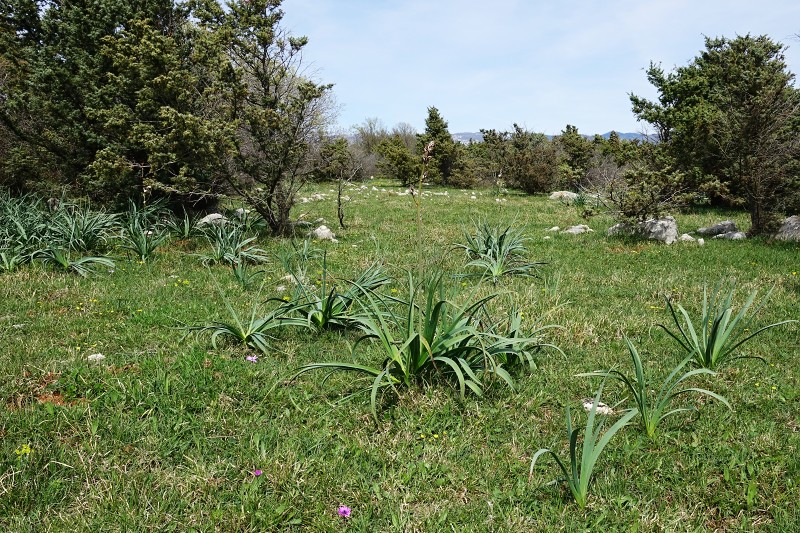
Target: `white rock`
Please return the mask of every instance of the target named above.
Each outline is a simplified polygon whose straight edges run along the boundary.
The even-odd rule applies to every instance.
[[[704,246],[705,242],[703,238],[698,238],[697,240],[697,244],[700,246]]]
[[[568,202],[568,203],[573,201],[580,196],[576,193],[569,191],[555,191],[550,194],[549,197],[550,200],[562,200]]]
[[[711,238],[715,239],[736,240],[742,240],[746,239],[746,235],[744,232],[732,231],[734,232],[729,232],[721,234],[716,235]]]
[[[325,225],[322,225],[309,233],[309,236],[313,237],[320,240],[328,240],[335,243],[339,241],[335,238],[335,234]]]
[[[475,200],[478,198],[474,195],[471,195],[470,198],[471,200]]]
[[[681,242],[695,242],[695,238],[688,234],[685,233],[680,236],[678,240]]]
[[[234,215],[240,220],[244,220],[249,214],[250,210],[242,208],[239,208],[234,211]]]
[[[560,231],[560,227],[558,226],[554,226],[544,231],[551,232],[556,232]]]
[[[576,235],[595,231],[585,225],[575,225],[577,226],[572,226],[562,231],[561,233],[564,233]]]
[[[549,240],[552,238],[549,236],[544,236],[543,239],[545,240]]]
[[[659,219],[652,219],[645,221],[642,227],[642,233],[647,239],[660,241],[669,244],[676,242],[678,237],[678,230],[676,220],[670,216]]]
[[[625,235],[636,235],[646,239],[655,240],[668,244],[672,244],[678,240],[678,230],[676,221],[673,217],[669,216],[659,219],[650,219],[635,226],[624,223],[618,223],[611,227],[607,231],[607,235],[611,236],[620,234]]]
[[[228,221],[222,214],[218,213],[212,213],[207,215],[201,219],[197,222],[197,226],[210,225],[220,225],[224,224]]]
[[[87,360],[90,362],[99,362],[104,360],[105,356],[101,353],[95,353],[87,356]]]
[[[606,415],[613,415],[614,413],[613,409],[607,405],[602,402],[598,402],[595,411],[597,414]],[[587,412],[591,411],[591,410],[594,405],[594,399],[589,399],[587,398],[582,400],[583,407]]]

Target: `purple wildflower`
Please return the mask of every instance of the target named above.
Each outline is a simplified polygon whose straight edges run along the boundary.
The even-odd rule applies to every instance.
[[[253,475],[257,477],[262,475],[263,474],[262,470],[258,469],[257,469],[253,471]]]
[[[348,507],[344,505],[340,505],[337,512],[339,516],[345,518],[349,518],[351,514],[351,508]]]
[[[258,356],[254,355],[251,355],[246,357],[246,360],[252,363],[257,363],[258,359]]]

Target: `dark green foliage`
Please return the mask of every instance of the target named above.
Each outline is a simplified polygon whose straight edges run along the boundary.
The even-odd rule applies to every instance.
[[[429,107],[425,125],[425,133],[418,135],[418,152],[422,152],[423,148],[431,142],[435,143],[428,169],[428,179],[431,183],[450,184],[460,163],[460,150],[448,129],[448,124],[441,115],[436,107]]]
[[[99,200],[125,200],[146,185],[152,186],[167,194],[195,199],[213,189],[215,173],[229,133],[229,122],[210,113],[206,89],[215,82],[211,78],[219,72],[219,57],[206,54],[201,33],[193,36],[187,8],[170,0],[131,2],[105,0],[98,2],[8,2],[4,4],[2,58],[13,83],[6,86],[7,97],[0,108],[0,119],[15,136],[7,171],[28,182],[53,181],[52,186],[68,186],[73,193],[87,194]]]
[[[114,261],[108,257],[88,256],[83,256],[73,260],[69,251],[57,248],[45,248],[34,253],[32,257],[40,261],[45,265],[50,265],[59,270],[66,272],[73,272],[83,277],[85,277],[94,272],[94,267],[98,265],[107,267],[113,269],[115,265]]]
[[[494,130],[481,130],[484,140],[485,148],[481,154],[484,160],[484,167],[488,170],[487,174],[491,176],[492,184],[501,187],[506,184],[530,194],[549,191],[558,184],[559,172],[559,162],[558,147],[543,134],[528,131],[514,123],[512,132],[501,132]]]
[[[702,311],[697,323],[692,321],[689,314],[680,303],[674,306],[670,299],[666,297],[666,303],[677,332],[672,331],[662,324],[658,325],[674,339],[698,367],[712,369],[734,360],[749,358],[763,359],[759,357],[735,354],[738,348],[756,336],[769,329],[794,322],[797,320],[785,320],[764,326],[754,331],[750,329],[757,314],[763,309],[773,290],[768,291],[749,317],[746,316],[754,302],[758,291],[754,289],[739,312],[734,315],[732,301],[735,290],[735,282],[731,282],[727,295],[723,295],[723,282],[719,281],[709,296],[706,286],[703,291]]]
[[[229,3],[224,12],[220,9],[203,17],[202,27],[222,38],[231,60],[237,67],[224,87],[231,111],[229,119],[237,122],[232,159],[233,171],[226,176],[229,184],[249,206],[261,215],[274,235],[289,236],[292,230],[289,217],[297,192],[314,172],[311,148],[320,140],[327,116],[326,95],[332,86],[319,84],[304,76],[299,70],[302,49],[309,40],[305,37],[293,37],[279,26],[283,13],[279,8],[281,2],[274,0],[241,0]]]
[[[385,176],[391,178],[399,180],[403,186],[408,186],[415,182],[419,177],[421,169],[418,159],[414,154],[405,144],[400,136],[396,135],[382,141],[378,146],[377,150],[382,158],[378,163],[378,167]]]
[[[769,233],[776,224],[780,199],[791,183],[790,163],[798,154],[798,126],[800,95],[793,85],[794,76],[788,69],[784,56],[784,47],[765,36],[745,36],[733,38],[706,38],[705,50],[688,65],[667,73],[659,66],[652,64],[646,74],[659,93],[658,103],[630,95],[636,117],[655,126],[661,141],[669,150],[679,169],[685,173],[692,188],[707,195],[714,201],[747,206],[752,221],[751,234]]]
[[[554,137],[554,143],[559,147],[561,154],[560,177],[563,183],[573,188],[580,184],[590,168],[592,158],[595,152],[595,147],[592,142],[578,132],[578,128],[572,125],[567,125],[560,135]]]

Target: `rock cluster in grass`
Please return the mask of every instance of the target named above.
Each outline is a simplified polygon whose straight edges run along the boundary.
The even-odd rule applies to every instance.
[[[607,230],[608,236],[621,235],[638,236],[646,239],[659,241],[668,244],[672,244],[678,240],[678,232],[677,223],[673,217],[669,216],[658,219],[651,219],[634,225],[627,223],[618,223]]]
[[[785,219],[781,227],[775,236],[775,239],[784,241],[795,242],[800,242],[800,215],[795,215]]]

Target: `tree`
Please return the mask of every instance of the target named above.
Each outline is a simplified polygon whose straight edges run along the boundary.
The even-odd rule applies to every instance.
[[[223,95],[230,99],[230,120],[237,124],[230,170],[227,176],[230,186],[254,209],[265,218],[274,236],[291,234],[290,213],[298,191],[312,174],[314,149],[320,144],[330,109],[327,97],[332,86],[319,84],[302,75],[302,50],[309,39],[290,35],[279,25],[283,15],[279,0],[240,0],[229,3],[224,11],[214,2],[208,2],[203,24],[227,44],[227,56],[232,66],[231,78]]]
[[[209,112],[208,88],[215,80],[221,63],[218,55],[210,55],[192,23],[189,8],[172,0],[146,0],[135,2],[116,0],[77,0],[69,2],[15,0],[3,3],[0,39],[3,58],[12,83],[5,84],[0,109],[0,119],[15,138],[12,154],[6,162],[11,173],[24,176],[30,184],[52,179],[54,188],[65,186],[99,200],[123,201],[149,186],[182,200],[212,192],[230,132],[229,123]]]
[[[688,65],[668,74],[652,63],[647,71],[648,79],[659,92],[658,102],[652,102],[634,95],[630,96],[636,118],[653,124],[678,165],[686,174],[693,186],[716,200],[746,205],[751,217],[751,234],[767,234],[775,227],[782,194],[788,190],[795,175],[790,169],[798,154],[800,94],[794,86],[794,75],[789,71],[784,58],[785,47],[764,36],[753,37],[747,34],[731,40],[724,38],[706,38],[705,50]]]
[[[315,178],[319,181],[335,181],[337,185],[337,215],[340,227],[344,229],[344,199],[343,195],[344,185],[359,177],[363,171],[363,162],[364,156],[358,147],[351,146],[343,136],[333,139],[326,139],[320,150],[319,157],[315,171]]]
[[[394,135],[380,142],[378,149],[381,158],[378,163],[378,168],[386,177],[398,179],[403,186],[409,186],[419,177],[421,170],[418,158],[407,146],[402,136],[398,135]]]
[[[560,134],[554,138],[554,142],[559,146],[562,152],[561,176],[563,181],[574,188],[582,181],[590,167],[590,163],[594,153],[595,149],[592,142],[579,133],[577,127],[568,124]]]
[[[458,165],[459,153],[457,143],[453,140],[448,128],[448,124],[443,118],[436,107],[429,107],[425,125],[425,133],[418,135],[418,153],[432,141],[435,143],[428,174],[429,181],[445,184],[449,183]]]
[[[488,160],[488,166],[495,176],[495,180],[504,182],[513,187],[531,194],[545,191],[554,185],[558,177],[558,149],[544,134],[527,131],[517,124],[513,124],[513,132],[500,132],[493,130],[481,130]]]

